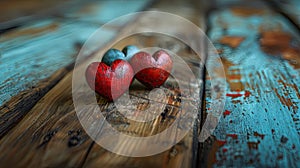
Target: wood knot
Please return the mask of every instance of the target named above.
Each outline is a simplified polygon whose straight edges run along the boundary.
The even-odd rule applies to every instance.
[[[77,146],[80,142],[81,140],[81,138],[77,136],[74,136],[70,138],[68,142],[68,146],[71,147]]]
[[[68,143],[68,147],[72,147],[76,146],[80,144],[82,140],[81,136],[82,134],[82,130],[75,130],[77,131],[73,130],[69,130],[71,131],[68,131],[68,135],[70,136]]]
[[[41,144],[37,146],[39,147],[38,148],[44,145],[49,142],[52,138],[58,131],[58,129],[54,129],[56,130],[49,131],[43,138],[43,140]]]

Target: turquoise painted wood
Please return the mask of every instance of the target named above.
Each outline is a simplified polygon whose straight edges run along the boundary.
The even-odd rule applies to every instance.
[[[149,1],[142,1],[134,0],[129,2],[121,1],[89,1],[84,4],[73,5],[71,9],[67,9],[63,16],[51,17],[44,19],[33,21],[25,24],[19,28],[6,32],[0,36],[0,106],[14,96],[22,91],[27,90],[35,86],[40,81],[47,78],[57,70],[74,62],[77,53],[81,46],[89,37],[93,33],[103,24],[117,17],[132,12],[140,11]],[[127,22],[123,22],[107,30],[103,30],[105,36],[101,37],[101,40],[108,42],[118,33],[118,30]],[[90,46],[91,50],[84,54],[88,55],[93,51],[102,46]]]
[[[132,0],[128,1],[120,0],[93,0],[86,3],[84,7],[78,6],[72,6],[72,7],[68,13],[64,13],[63,16],[64,17],[69,19],[73,19],[97,24],[97,25],[106,23],[117,17],[133,12],[137,12],[142,10],[143,9],[151,3],[151,0]],[[125,23],[129,20],[123,20],[125,21],[119,24],[121,25],[125,24]]]
[[[0,88],[1,86],[0,95],[0,104],[2,104],[21,91],[34,87],[39,81],[48,77],[57,70],[73,62],[80,46],[98,27],[92,25],[87,23],[65,22],[64,23],[53,20],[44,20],[29,26],[24,27],[20,30],[14,30],[14,33],[16,33],[17,37],[8,33],[3,35],[0,40],[1,42],[0,46],[1,50],[0,66],[1,70],[0,75]],[[112,30],[107,30],[107,35],[106,40],[111,39],[116,32]],[[35,30],[41,30],[44,29],[43,32],[32,34]],[[28,34],[18,35],[28,31]],[[11,39],[10,36],[14,36]]]
[[[300,46],[299,35],[289,21],[281,15],[274,13],[264,4],[258,1],[250,1],[244,2],[238,1],[237,8],[233,8],[234,2],[230,7],[218,6],[219,10],[214,11],[208,16],[210,27],[209,36],[219,51],[223,61],[227,78],[226,104],[218,125],[213,134],[215,140],[208,149],[204,151],[206,159],[202,163],[211,164],[215,167],[233,166],[238,167],[300,167],[300,73],[299,64],[300,52],[289,53],[286,49],[279,49],[280,45],[288,48],[293,51],[299,51]],[[207,96],[206,101],[211,102],[209,90],[206,91]],[[210,104],[208,103],[206,108],[208,114],[210,111]],[[243,12],[237,10],[243,8]],[[206,85],[211,84],[207,80]],[[209,143],[207,140],[204,145]]]

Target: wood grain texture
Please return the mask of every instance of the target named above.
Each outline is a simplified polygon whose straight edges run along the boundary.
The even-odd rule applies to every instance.
[[[78,21],[92,23],[96,25],[102,25],[119,17],[128,14],[141,11],[146,8],[154,2],[150,0],[143,1],[137,0],[124,1],[122,0],[113,0],[115,1],[107,0],[100,0],[102,1],[94,0],[90,0],[86,2],[83,6],[78,5],[74,5],[67,9],[68,12],[66,12],[59,14],[59,17]],[[126,24],[128,20],[124,20],[123,22],[119,22],[117,26],[121,26],[121,27]]]
[[[17,126],[13,128],[10,132],[0,140],[0,149],[2,152],[0,159],[3,167],[22,167],[26,166],[59,167],[116,167],[120,166],[125,167],[141,166],[146,167],[154,166],[159,167],[189,167],[193,164],[192,160],[195,151],[193,149],[194,132],[191,130],[183,140],[169,150],[155,156],[140,158],[126,157],[115,154],[108,151],[95,144],[87,135],[77,119],[72,100],[72,72],[70,72],[34,106],[20,122]],[[167,98],[157,102],[158,99],[154,99],[157,103],[162,104],[157,107],[167,107],[164,109],[159,109],[155,112],[160,116],[152,122],[144,123],[139,123],[128,120],[118,112],[112,103],[107,102],[99,97],[99,105],[104,111],[107,120],[117,129],[123,133],[130,135],[141,136],[147,136],[156,134],[170,126],[174,119],[180,115],[189,111],[180,111],[180,101],[184,99],[192,103],[195,98],[188,98],[181,95],[171,88],[171,92],[168,94]],[[200,60],[191,49],[181,42],[170,37],[166,38],[159,36],[153,36],[149,34],[145,36],[131,37],[119,42],[113,46],[120,49],[125,45],[132,44],[164,47],[178,54],[186,60],[189,60],[188,64],[195,73],[198,79],[201,80],[202,68],[199,64]],[[149,91],[137,83],[133,83],[133,86],[130,91],[131,98],[137,102],[139,108],[146,108],[150,102],[148,95]],[[201,25],[201,13],[198,13],[198,7],[193,6],[194,13],[186,15],[194,17],[196,24]],[[92,59],[96,59],[107,50],[109,45],[97,52]],[[131,146],[130,142],[124,142],[122,146],[125,148]],[[170,135],[170,140],[176,139],[175,132]],[[133,25],[125,29],[138,28],[138,24]],[[199,108],[199,102],[194,102],[194,107]],[[178,27],[172,27],[171,31],[176,31]],[[86,85],[85,80],[79,80],[82,84]],[[192,38],[192,34],[182,34]],[[166,88],[172,86],[167,83]],[[197,90],[194,95],[199,96]],[[180,129],[186,129],[184,128],[174,127]],[[185,28],[183,24],[181,28]],[[140,24],[142,22],[135,22]],[[114,41],[110,45],[113,45]]]
[[[212,11],[209,16],[210,29],[208,33],[219,52],[223,63],[227,83],[226,104],[217,127],[212,136],[204,143],[200,144],[200,165],[211,167],[221,167],[225,166],[234,167],[299,167],[300,163],[300,138],[299,107],[300,103],[299,98],[299,56],[299,35],[292,25],[287,19],[271,10],[267,5],[260,1],[233,1],[223,6],[216,6],[216,10]],[[209,89],[206,92],[206,114],[209,114],[211,110],[210,104],[211,98]],[[207,79],[206,85],[210,86],[210,81]]]
[[[14,165],[14,167],[55,167],[59,166],[70,167],[77,167],[81,165],[91,141],[80,126],[77,119],[72,103],[72,99],[70,96],[72,88],[62,82],[70,79],[71,75],[69,74],[57,85],[40,100],[36,105],[13,130],[13,131],[1,139],[1,150],[7,152],[7,155],[0,155],[2,167],[8,167]]]
[[[141,10],[144,7],[151,1],[142,1],[134,0],[128,1],[116,0],[112,1],[108,0],[87,0],[83,1],[77,0],[57,0],[49,2],[45,1],[29,0],[25,2],[21,0],[5,0],[0,2],[0,7],[2,14],[0,17],[0,32],[4,32],[24,25],[38,20],[50,18],[57,18],[87,21],[97,25],[101,25],[113,19],[122,15]],[[114,10],[110,10],[113,8]]]
[[[111,153],[106,151],[102,147],[95,143],[92,148],[83,167],[96,167],[100,165],[104,167],[184,167],[193,167],[196,165],[193,161],[194,151],[198,147],[193,145],[195,138],[195,130],[191,130],[181,141],[170,149],[162,153],[147,157],[141,157],[135,158],[117,155]],[[112,121],[121,119],[124,124],[120,126],[115,124],[120,122],[113,122],[117,130],[125,134],[133,136],[148,136],[157,134],[169,127],[172,122],[179,117],[178,114],[187,112],[177,109],[181,107],[180,99],[187,99],[194,100],[191,98],[185,98],[181,96],[178,97],[172,92],[168,94],[167,99],[159,100],[162,104],[167,103],[165,111],[161,110],[155,111],[162,114],[161,116],[150,122],[142,123],[137,123],[129,120],[112,110],[112,114],[116,113],[115,116],[119,116],[118,118],[112,119]],[[133,37],[126,39],[124,44],[122,41],[114,47],[120,49],[130,41],[130,43],[141,47],[145,46],[150,47],[155,47],[157,46],[168,49],[182,57],[188,64],[199,80],[201,80],[202,72],[199,58],[191,53],[187,47],[183,44],[178,43],[175,39],[162,38],[161,35],[155,36],[149,35],[145,37],[141,36]],[[172,1],[172,5],[170,5],[170,1],[162,1],[155,4],[154,5],[153,9],[170,12],[174,12],[178,15],[183,16],[188,19],[193,21],[197,25],[201,25],[202,29],[204,27],[202,18],[204,15],[199,11],[199,6],[191,6],[194,4],[182,1]],[[133,91],[129,92],[132,96],[137,97],[137,102],[145,102],[141,104],[149,104],[149,99],[148,95],[149,91],[141,90],[135,90],[138,88],[138,84],[133,84]],[[124,141],[120,146],[116,146],[116,150],[129,149],[138,147],[145,148],[139,144],[132,144],[132,142]],[[170,27],[170,32],[175,31],[181,32],[181,27],[184,28],[184,25],[178,25],[178,27],[174,29]],[[191,31],[185,30],[183,34],[178,36],[189,36],[192,41],[193,37],[189,32]],[[170,135],[170,140],[176,139],[176,135],[177,130],[174,130],[174,134]],[[199,108],[200,104],[199,104],[194,108]],[[183,10],[183,8],[187,8],[190,10]],[[180,69],[180,67],[173,66],[175,68]],[[139,21],[136,22],[138,28]],[[164,27],[164,24],[158,26]],[[199,96],[196,92],[195,96]],[[106,103],[103,107],[107,107]],[[193,39],[197,41],[200,39]],[[159,140],[158,143],[162,143]],[[121,149],[117,148],[121,146]],[[201,58],[204,59],[203,55]]]
[[[185,114],[191,113],[192,110],[198,110],[199,102],[192,106],[194,107],[187,111],[180,110],[183,100],[187,103],[193,104],[195,99],[199,96],[197,93],[197,88],[194,88],[195,92],[195,97],[185,97],[178,93],[178,88],[173,89],[175,82],[169,79],[163,86],[168,89],[166,98],[159,97],[149,98],[149,91],[138,82],[134,82],[131,87],[130,95],[132,95],[131,99],[137,107],[138,109],[143,110],[147,109],[151,105],[155,104],[156,108],[152,111],[157,117],[153,120],[143,123],[128,119],[123,115],[118,110],[113,104],[109,103],[99,104],[106,118],[112,125],[116,129],[123,134],[140,137],[146,137],[155,135],[169,128],[174,123],[176,119]],[[191,130],[181,141],[170,149],[162,153],[147,157],[133,158],[135,157],[127,157],[111,153],[105,150],[99,144],[94,144],[90,152],[84,165],[84,167],[94,167],[100,165],[104,167],[182,167],[191,167],[192,165],[194,132]],[[136,148],[147,148],[144,146],[120,139],[122,141],[120,145],[116,146],[115,150],[119,151],[128,150]],[[162,143],[162,141],[175,141],[177,129],[185,130],[186,129],[192,129],[186,126],[178,125],[171,132],[173,133],[168,136],[168,140],[163,137],[155,143]],[[163,40],[160,38],[152,38],[149,35],[146,39],[156,44]],[[180,49],[180,53],[186,52],[189,57],[193,56],[186,47]],[[150,114],[140,113],[134,113],[131,115],[139,115],[143,118],[146,118]],[[193,69],[200,71],[198,66]],[[136,38],[137,41],[141,43],[141,39]],[[193,87],[192,83],[188,83],[191,85],[189,88]],[[112,107],[112,110],[111,110],[107,107]],[[177,65],[176,68],[181,69]],[[183,125],[188,124],[188,121]]]
[[[1,17],[0,15],[0,31],[22,25],[24,22],[43,17],[52,14],[59,11],[62,7],[71,6],[73,1],[75,4],[79,2],[78,0],[72,1],[65,0],[45,1],[31,0],[24,2],[26,1],[18,0],[4,0],[0,2]]]
[[[0,103],[1,107],[0,116],[2,123],[6,123],[1,127],[0,138],[21,119],[46,92],[56,84],[63,76],[66,72],[71,70],[71,68],[64,68],[73,64],[80,48],[89,37],[93,33],[104,23],[115,17],[142,9],[148,1],[135,3],[135,1],[128,3],[128,7],[118,12],[114,12],[114,15],[110,15],[106,10],[112,7],[112,4],[105,1],[98,2],[90,1],[84,5],[78,4],[77,8],[68,10],[64,15],[73,15],[79,17],[65,19],[55,18],[39,20],[26,24],[19,28],[14,29],[1,34],[0,41],[0,67],[2,70],[0,73]],[[101,29],[103,35],[99,39],[103,45],[111,40],[123,26],[130,22],[127,19],[127,22],[119,23],[107,29]],[[89,49],[85,51],[84,55],[88,56],[100,47],[100,42],[99,45],[89,46]],[[87,18],[95,18],[88,21],[82,21],[79,16]],[[93,10],[84,10],[82,9],[92,5],[94,6]],[[57,74],[64,72],[63,74],[57,75],[53,75],[57,70]],[[105,18],[105,20],[99,20],[98,18]],[[102,17],[104,14],[109,16]],[[63,71],[58,70],[63,69]]]
[[[11,30],[2,34],[0,38],[1,46],[0,44],[1,58],[0,56],[1,68],[5,71],[1,71],[0,85],[1,89],[0,105],[9,100],[12,96],[16,95],[20,92],[30,88],[43,79],[47,78],[57,70],[73,62],[79,48],[89,37],[93,33],[103,24],[119,16],[142,9],[148,1],[132,1],[126,5],[123,4],[126,8],[109,13],[112,6],[118,4],[118,2],[101,1],[99,2],[92,1],[83,5],[79,3],[75,9],[70,9],[64,13],[65,17],[70,16],[74,16],[62,20],[58,18],[40,20],[28,23],[19,28]],[[107,42],[112,39],[120,28],[126,24],[126,21],[109,29],[104,33],[105,37],[101,37],[103,41]],[[87,10],[90,6],[93,6],[93,9]],[[90,20],[85,20],[82,18],[87,18]],[[94,50],[98,48],[93,48]]]
[[[40,80],[45,79],[55,72],[57,70],[72,63],[76,57],[79,48],[86,38],[98,28],[98,27],[83,23],[61,22],[53,20],[45,20],[38,23],[8,32],[2,35],[0,40],[1,42],[1,62],[0,66],[2,70],[1,73],[1,84],[0,82],[1,91],[0,104],[2,105],[12,97],[16,95],[21,91],[29,89],[37,84]],[[108,30],[108,35],[111,39],[115,32],[112,30]]]
[[[0,130],[0,137],[2,137],[21,120],[26,114],[40,99],[42,97],[54,86],[58,83],[59,79],[60,80],[70,71],[73,66],[71,66],[71,68],[63,68],[59,70],[56,72],[46,80],[42,80],[42,81],[38,83],[36,87],[32,87],[30,92],[25,91],[21,92],[6,104],[0,107],[0,112],[1,110],[0,117],[1,118],[0,125],[1,125]]]

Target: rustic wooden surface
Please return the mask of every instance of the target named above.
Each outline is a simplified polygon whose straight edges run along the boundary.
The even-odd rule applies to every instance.
[[[82,128],[77,118],[73,107],[71,86],[72,82],[72,72],[68,72],[65,77],[44,96],[38,102],[12,130],[0,140],[1,146],[1,151],[8,153],[0,156],[1,162],[5,168],[13,165],[16,167],[31,166],[54,167],[60,166],[69,167],[98,167],[100,162],[104,167],[129,167],[136,166],[151,167],[155,166],[162,167],[179,167],[192,166],[195,152],[197,148],[193,149],[195,137],[193,129],[183,140],[169,150],[154,156],[142,158],[133,158],[116,155],[102,148],[91,140]],[[187,113],[179,109],[180,99],[186,99],[177,95],[176,90],[167,97],[167,104],[165,109],[158,109],[158,114],[162,113],[160,117],[151,122],[143,123],[137,123],[129,120],[120,115],[118,111],[114,108],[112,104],[101,99],[99,101],[100,107],[105,108],[107,112],[105,114],[111,123],[120,131],[129,135],[146,136],[152,135],[160,132],[169,126],[178,115]],[[142,47],[141,42],[148,46],[159,46],[166,47],[180,55],[186,60],[190,61],[190,65],[199,80],[201,79],[201,69],[199,57],[194,54],[187,46],[173,39],[164,38],[160,39],[159,36],[138,37],[127,38],[114,46],[120,49],[129,43],[138,45]],[[134,90],[140,87],[134,82],[134,86],[130,92],[132,99],[136,99],[141,108],[145,108],[150,103],[147,99],[148,91],[144,88],[141,90]],[[189,5],[190,10],[180,13],[185,17],[189,16],[197,25],[201,26],[202,16],[201,11],[195,10],[199,8]],[[158,3],[152,7],[156,9],[174,10],[174,8],[170,8],[169,1],[162,3]],[[127,29],[137,28],[138,24],[132,25]],[[107,49],[106,48],[95,54],[96,57]],[[166,102],[163,99],[160,106]],[[181,34],[186,35],[192,37],[192,34]],[[185,98],[191,101],[194,98]],[[199,96],[196,91],[194,95]],[[124,142],[125,149],[127,142]],[[182,6],[186,4],[181,2]],[[130,125],[125,128],[124,125]],[[167,83],[166,87],[170,86]],[[171,135],[170,140],[173,140]],[[198,108],[196,104],[195,108]]]
[[[138,2],[134,1],[123,5],[124,8],[118,10],[111,15],[109,10],[114,5],[108,1],[87,1],[84,5],[78,4],[65,12],[64,16],[50,17],[41,20],[33,21],[24,23],[21,27],[4,32],[0,37],[0,63],[0,67],[2,70],[0,73],[0,117],[4,123],[0,130],[0,138],[32,108],[35,103],[57,83],[52,81],[59,81],[71,68],[63,68],[67,66],[71,67],[74,62],[79,50],[83,44],[89,37],[93,33],[103,24],[119,16],[142,9],[149,1]],[[107,29],[102,29],[104,36],[101,37],[101,42],[109,42],[126,23],[122,22],[115,25]],[[84,54],[88,56],[102,46],[91,46]],[[28,104],[26,100],[30,100]],[[88,20],[83,18],[89,18]]]
[[[300,167],[300,150],[299,95],[300,80],[299,61],[300,42],[298,32],[290,22],[281,15],[271,10],[268,5],[260,1],[235,2],[224,2],[219,6],[214,6],[215,10],[211,11],[208,19],[210,24],[208,34],[219,51],[225,70],[227,83],[226,104],[218,125],[212,136],[205,142],[201,144],[199,149],[200,157],[200,164],[209,167],[223,167],[224,165],[238,167]],[[206,90],[206,108],[205,115],[210,114],[210,91]],[[209,80],[206,80],[207,87],[209,90]]]
[[[30,0],[32,2],[11,11],[6,7],[0,5],[4,14],[0,18],[1,23],[0,46],[0,106],[0,167],[185,167],[300,167],[300,62],[299,18],[297,0],[280,1],[215,0],[210,2],[180,1],[165,0],[156,2],[149,8],[150,1],[98,1],[90,0],[85,2],[67,1],[57,6],[55,1],[43,4],[35,4],[36,0]],[[92,32],[109,20],[126,13],[144,9],[167,11],[185,17],[204,29],[208,28],[208,34],[220,54],[226,76],[226,104],[216,129],[204,143],[197,143],[200,127],[195,127],[177,144],[165,152],[150,157],[126,157],[109,152],[90,139],[80,124],[75,112],[72,97],[72,72],[74,59],[82,44]],[[98,103],[104,115],[114,128],[125,134],[133,136],[148,136],[156,134],[168,128],[180,114],[186,112],[180,110],[181,100],[190,98],[178,95],[177,91],[171,88],[166,99],[150,102],[148,96],[149,91],[135,81],[130,90],[130,96],[136,103],[140,109],[145,109],[152,103],[159,103],[157,111],[161,116],[151,122],[138,123],[124,117],[114,105],[98,96]],[[199,58],[186,46],[176,39],[151,35],[145,36],[133,36],[115,43],[114,47],[120,49],[129,43],[141,46],[155,46],[164,47],[182,56],[196,74],[198,79],[202,80],[203,67],[199,64]],[[120,23],[108,28],[104,41],[109,45],[93,46],[85,53],[88,59],[95,59],[113,44],[119,35],[133,28],[138,28],[139,21],[132,24]],[[205,79],[205,98],[201,108],[201,102],[197,102],[196,107],[202,114],[200,118],[202,126],[211,112],[211,81],[208,73]],[[135,145],[124,141],[121,149]],[[183,25],[171,27],[170,31],[180,30]],[[169,80],[164,87],[169,88],[174,81]],[[45,6],[50,6],[48,11],[39,10]],[[11,6],[17,5],[1,1]],[[169,139],[177,138],[172,134]],[[186,34],[192,39],[194,35]],[[209,54],[207,62],[211,61]]]
[[[125,8],[118,8],[113,12],[110,10],[114,4],[108,1],[88,1],[90,2],[76,8],[66,9],[64,16],[50,17],[44,19],[23,24],[21,27],[2,33],[0,38],[1,64],[1,81],[0,85],[1,89],[0,105],[1,105],[20,92],[35,86],[39,81],[48,77],[57,70],[73,62],[74,62],[77,53],[81,46],[89,37],[93,33],[103,24],[119,16],[142,9],[147,3],[147,1],[142,2],[136,1],[132,1],[126,4],[114,2],[121,5]],[[107,32],[103,38],[101,39],[107,42],[113,38],[117,32],[126,23],[120,23],[116,25],[108,30],[102,30]],[[23,81],[17,83],[15,81]]]

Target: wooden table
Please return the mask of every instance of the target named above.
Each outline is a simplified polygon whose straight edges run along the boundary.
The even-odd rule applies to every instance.
[[[184,167],[300,167],[300,35],[299,2],[295,0],[282,1],[278,0],[257,0],[253,1],[241,0],[186,1],[174,0],[153,1],[149,0],[115,1],[98,1],[94,0],[82,1],[52,1],[46,4],[35,0],[22,1],[0,1],[0,8],[3,13],[0,18],[0,94],[0,167]],[[189,46],[174,38],[152,34],[137,35],[121,40],[117,39],[127,31],[140,28],[147,15],[141,15],[137,18],[111,25],[102,30],[101,45],[90,46],[84,53],[82,62],[98,58],[110,47],[120,49],[129,44],[134,44],[140,47],[148,46],[165,48],[179,55],[191,68],[200,86],[196,88],[195,98],[179,94],[169,78],[164,86],[169,90],[165,99],[150,99],[148,95],[150,91],[134,81],[128,93],[142,111],[154,102],[159,103],[156,110],[160,115],[152,121],[141,123],[133,121],[125,117],[115,108],[114,104],[97,95],[97,100],[105,118],[113,128],[126,135],[144,137],[155,135],[170,127],[180,115],[190,112],[182,110],[182,100],[190,102],[197,111],[198,116],[192,121],[192,125],[187,134],[174,146],[161,153],[145,157],[131,157],[119,155],[104,148],[93,141],[83,128],[77,117],[72,96],[72,78],[74,65],[78,53],[89,36],[101,26],[109,21],[125,14],[145,10],[166,11],[188,19],[205,32],[216,48],[224,69],[224,76],[212,66],[205,68],[201,62],[213,65],[215,60],[205,47],[199,56]],[[213,94],[224,89],[224,110],[217,114],[213,112]],[[188,30],[183,34],[178,30],[185,25],[169,26],[170,31],[189,38],[197,45],[205,45]],[[120,144],[122,148],[130,150],[138,145],[125,141]],[[226,85],[212,85],[212,77],[225,81]],[[204,131],[208,137],[201,140]],[[170,142],[177,136],[170,135]],[[86,85],[85,80],[81,80],[81,85]],[[174,66],[174,70],[182,67]],[[195,86],[191,81],[189,86]]]

